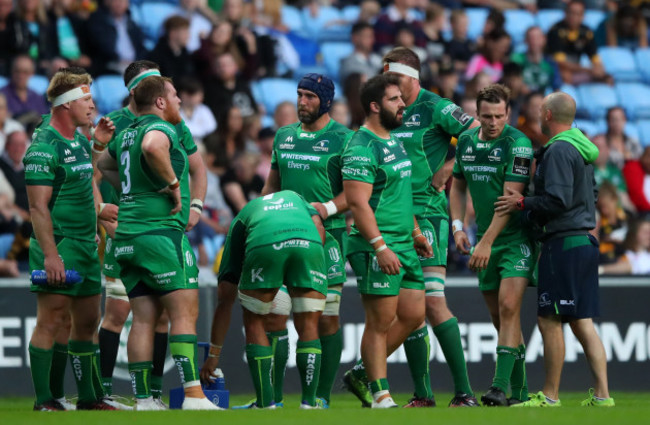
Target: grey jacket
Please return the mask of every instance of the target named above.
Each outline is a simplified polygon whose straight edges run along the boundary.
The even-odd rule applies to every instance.
[[[597,196],[593,165],[587,164],[579,151],[570,143],[560,139],[554,143],[541,149],[537,156],[537,166],[534,177],[535,192],[534,196],[524,198],[524,211],[527,211],[526,216],[541,228],[539,238],[544,241],[557,236],[584,233],[596,227],[595,207]]]

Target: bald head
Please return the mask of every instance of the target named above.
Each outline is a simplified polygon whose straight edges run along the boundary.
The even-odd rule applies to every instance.
[[[556,92],[548,95],[544,100],[543,105],[543,109],[551,113],[550,121],[560,124],[568,125],[572,125],[575,118],[576,110],[576,104],[574,99],[569,95],[563,92]]]

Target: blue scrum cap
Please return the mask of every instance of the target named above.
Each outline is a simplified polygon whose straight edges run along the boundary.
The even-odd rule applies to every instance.
[[[320,116],[329,111],[333,101],[335,89],[333,81],[324,75],[313,73],[308,73],[303,76],[298,85],[298,88],[308,90],[316,94],[320,100],[319,116]]]

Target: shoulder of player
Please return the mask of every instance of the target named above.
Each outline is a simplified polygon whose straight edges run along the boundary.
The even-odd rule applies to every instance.
[[[161,119],[157,120],[143,124],[143,131],[145,134],[151,131],[160,131],[165,133],[171,135],[178,137],[179,136],[176,127],[172,124]]]
[[[472,128],[471,128],[464,131],[459,135],[458,140],[459,144],[462,140],[470,140],[477,134],[480,129],[480,126]]]
[[[330,134],[334,134],[339,135],[343,138],[354,131],[350,129],[344,125],[336,121],[332,120],[332,124],[326,133]]]
[[[530,145],[532,148],[532,143],[528,137],[522,132],[514,127],[507,125],[504,132],[503,136],[510,140],[513,144],[522,145]]]

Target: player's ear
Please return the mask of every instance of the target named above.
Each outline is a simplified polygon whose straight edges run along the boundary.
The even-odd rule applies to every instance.
[[[381,107],[379,103],[377,102],[371,102],[370,104],[370,108],[371,112],[376,113],[380,113],[381,109]]]
[[[163,97],[158,97],[156,100],[156,107],[162,110],[164,110],[166,105],[166,99]]]

